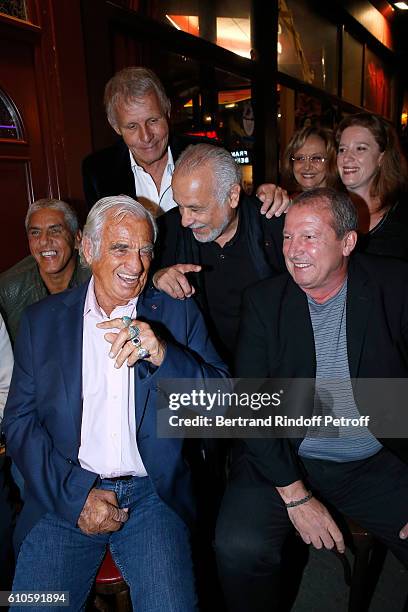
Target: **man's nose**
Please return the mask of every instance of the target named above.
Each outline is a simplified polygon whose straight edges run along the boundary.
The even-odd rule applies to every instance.
[[[48,244],[50,241],[51,237],[47,231],[41,231],[41,232],[38,237],[38,242],[40,246],[44,246]]]
[[[153,135],[151,130],[149,126],[145,125],[146,126],[141,126],[139,133],[140,140],[143,142],[148,143],[152,139]]]
[[[141,257],[139,251],[134,251],[129,253],[126,259],[126,263],[127,271],[132,274],[138,274],[143,271],[143,262]]]
[[[194,224],[194,217],[192,212],[187,209],[184,209],[181,213],[181,222],[183,227],[189,227],[193,222]]]
[[[287,255],[289,258],[293,258],[301,254],[302,250],[301,243],[296,237],[292,237],[289,242],[289,244],[287,248]]]

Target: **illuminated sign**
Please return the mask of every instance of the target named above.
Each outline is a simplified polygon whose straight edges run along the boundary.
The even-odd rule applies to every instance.
[[[238,150],[236,151],[232,151],[231,154],[234,158],[237,163],[242,164],[249,164],[250,162],[247,150]]]

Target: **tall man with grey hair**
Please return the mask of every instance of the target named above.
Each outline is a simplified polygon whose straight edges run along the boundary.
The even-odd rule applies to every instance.
[[[90,282],[74,290],[53,296],[29,308],[23,316],[15,350],[15,367],[5,412],[4,427],[8,449],[27,482],[26,502],[16,528],[16,545],[20,547],[13,590],[69,591],[71,611],[83,609],[98,568],[108,545],[129,586],[134,607],[143,612],[161,612],[165,610],[192,612],[196,607],[188,528],[194,517],[189,467],[183,454],[183,440],[156,437],[156,400],[158,379],[186,377],[196,379],[224,376],[226,371],[210,342],[200,313],[192,301],[180,302],[145,286],[152,256],[156,230],[154,219],[140,204],[125,195],[98,200],[87,218],[82,242],[82,255],[93,273]]]
[[[156,216],[160,213],[175,206],[172,195],[171,178],[174,168],[174,161],[187,143],[174,138],[169,146],[169,122],[171,105],[161,82],[151,70],[141,67],[128,67],[115,74],[106,85],[104,97],[105,108],[109,123],[121,139],[114,145],[90,155],[83,162],[83,176],[85,197],[89,208],[100,198],[117,193],[123,193],[136,198]]]
[[[157,288],[178,299],[190,298],[195,295],[205,315],[211,336],[224,360],[231,362],[236,343],[242,292],[245,288],[259,280],[275,275],[284,268],[282,253],[282,219],[274,218],[270,220],[259,214],[260,204],[256,199],[241,195],[241,179],[240,168],[228,151],[215,145],[200,144],[189,146],[178,159],[172,181],[173,194],[179,208],[170,211],[159,219],[160,237],[155,264],[156,272],[152,280]]]
[[[313,393],[296,393],[295,401],[285,409],[284,415],[303,418],[322,414],[337,419],[338,428],[308,427],[289,430],[287,438],[250,439],[239,441],[233,452],[231,470],[233,476],[227,486],[218,521],[216,543],[219,570],[229,610],[233,612],[268,612],[276,608],[282,583],[280,571],[283,546],[293,526],[307,544],[345,552],[344,539],[330,508],[334,508],[358,523],[387,545],[408,568],[408,463],[407,439],[377,438],[386,431],[377,427],[375,436],[365,424],[379,424],[378,415],[406,414],[406,394],[381,403],[377,414],[373,409],[374,396],[363,392],[365,378],[371,384],[373,379],[406,379],[408,375],[408,267],[406,263],[353,253],[357,238],[357,213],[348,195],[329,189],[321,188],[306,191],[295,199],[286,216],[284,232],[284,256],[289,273],[251,287],[244,297],[236,360],[236,375],[243,378],[310,379]],[[360,415],[374,415],[373,423]],[[285,396],[290,397],[290,387],[285,388]]]
[[[26,307],[49,295],[78,285],[89,278],[89,272],[79,265],[78,250],[81,234],[76,214],[69,204],[57,199],[40,199],[30,205],[25,220],[25,227],[31,254],[0,275],[0,310],[5,320],[12,342],[15,341],[19,322],[23,311]]]

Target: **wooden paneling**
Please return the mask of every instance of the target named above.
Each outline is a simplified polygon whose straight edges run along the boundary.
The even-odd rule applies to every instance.
[[[23,138],[20,142],[0,140],[0,169],[1,217],[3,230],[0,245],[0,270],[6,269],[27,254],[24,220],[28,204],[35,199],[49,195],[49,180],[41,130],[41,125],[38,104],[38,92],[34,64],[34,47],[31,41],[11,39],[9,31],[0,40],[0,88],[12,101],[17,110],[22,124]]]
[[[28,202],[30,198],[31,184],[31,171],[28,159],[8,158],[0,157],[1,210],[2,228],[2,239],[0,243],[0,272],[6,269],[28,254],[28,249],[24,225],[24,221]]]
[[[81,161],[91,150],[89,109],[82,38],[80,0],[29,0],[29,23],[0,14],[0,87],[12,101],[20,117],[23,131],[23,138],[19,141],[0,140],[0,194],[2,226],[7,228],[0,243],[0,270],[4,270],[27,253],[24,228],[24,220],[28,204],[37,199],[47,197],[59,198],[72,203],[80,214],[84,210],[81,173]]]

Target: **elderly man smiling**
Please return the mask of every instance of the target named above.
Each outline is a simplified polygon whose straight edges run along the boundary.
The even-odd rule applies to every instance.
[[[61,590],[70,592],[70,610],[83,609],[96,573],[108,545],[130,588],[132,600],[139,611],[150,612],[168,610],[191,612],[196,606],[188,527],[194,516],[189,469],[183,456],[183,440],[156,438],[156,391],[158,379],[184,377],[199,379],[225,375],[224,367],[210,343],[200,314],[192,301],[178,301],[152,289],[144,290],[151,261],[156,231],[155,221],[142,206],[127,196],[102,198],[92,209],[84,229],[82,253],[92,272],[90,283],[70,292],[59,294],[29,308],[23,317],[15,351],[15,367],[4,423],[8,449],[27,481],[27,499],[17,527],[17,544],[21,544],[13,590]]]

